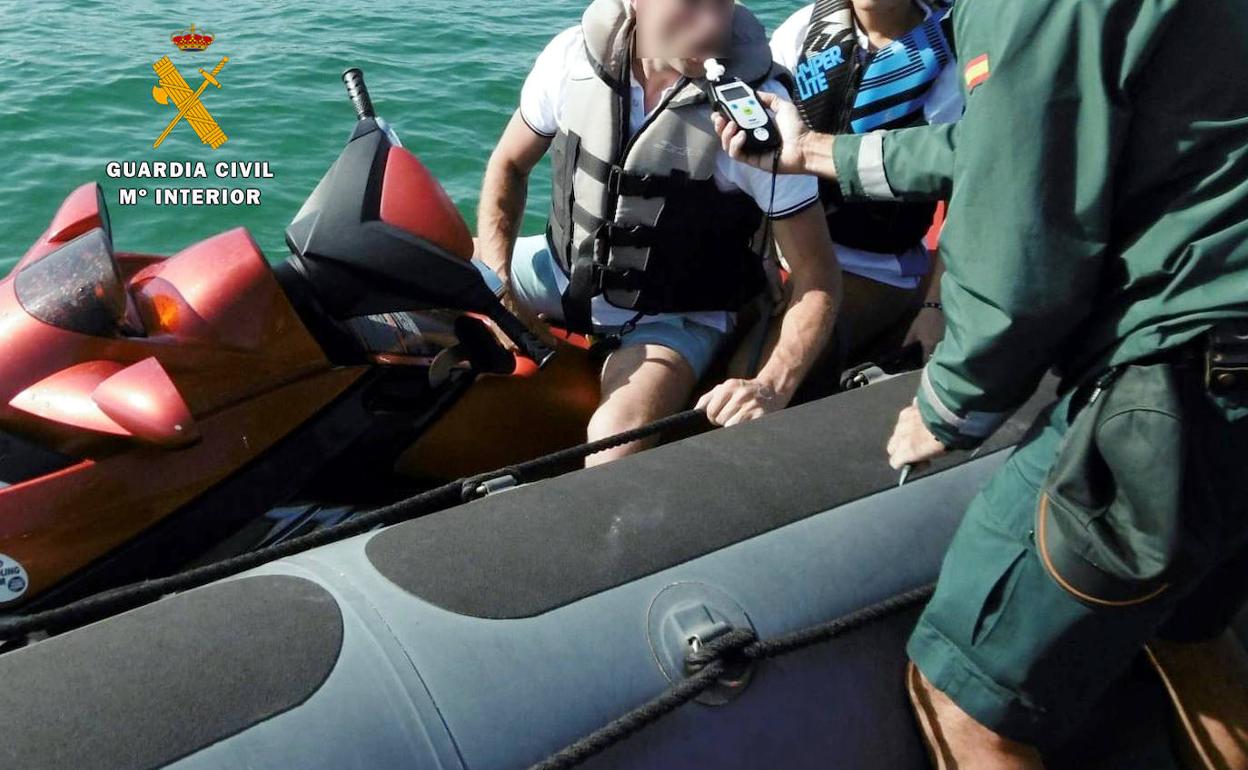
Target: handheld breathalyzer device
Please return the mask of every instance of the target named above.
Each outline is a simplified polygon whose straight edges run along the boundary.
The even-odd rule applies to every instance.
[[[707,59],[704,64],[717,110],[727,119],[736,123],[746,136],[745,151],[752,154],[778,149],[781,144],[780,133],[771,116],[762,104],[753,88],[738,78],[723,80],[725,69],[716,59]]]

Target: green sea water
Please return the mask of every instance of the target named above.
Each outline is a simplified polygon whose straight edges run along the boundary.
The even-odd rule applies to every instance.
[[[283,229],[346,141],[355,118],[339,78],[345,67],[362,68],[378,111],[437,176],[473,227],[480,182],[490,151],[517,104],[522,82],[537,54],[554,34],[577,22],[587,0],[414,0],[321,2],[281,0],[233,0],[211,3],[63,0],[34,4],[0,0],[0,270],[2,276],[45,228],[63,197],[80,184],[98,180],[105,189],[118,250],[169,254],[222,230],[246,225],[271,260],[285,256]],[[203,144],[184,121],[157,150],[151,144],[176,111],[152,99],[153,62],[167,54],[193,89],[200,83],[199,69],[211,70],[223,55],[230,57],[219,77],[221,90],[209,86],[202,100],[230,139],[216,151]],[[127,207],[118,204],[120,188],[225,186],[260,188],[260,206],[156,206],[149,197]],[[209,166],[207,180],[125,180],[106,177],[108,161],[204,161]],[[549,188],[548,163],[543,163],[532,179],[525,233],[541,232]],[[215,179],[211,165],[219,161],[268,161],[272,180]],[[169,35],[192,24],[215,35],[216,41],[202,54],[178,51]],[[795,0],[756,0],[749,4],[771,30],[801,4]]]

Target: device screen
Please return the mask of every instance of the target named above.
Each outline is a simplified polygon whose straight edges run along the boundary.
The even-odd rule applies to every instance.
[[[742,86],[734,86],[722,91],[721,94],[724,99],[730,101],[749,97],[750,93],[748,89]]]

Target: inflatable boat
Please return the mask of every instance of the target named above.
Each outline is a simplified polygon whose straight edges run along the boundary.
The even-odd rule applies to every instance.
[[[476,501],[305,552],[0,655],[0,754],[11,767],[138,768],[397,768],[498,770],[529,767],[691,675],[684,662],[691,648],[737,629],[768,639],[854,612],[932,583],[963,510],[1052,394],[1047,385],[977,454],[951,456],[900,488],[882,449],[898,410],[912,399],[917,377],[904,375],[737,426],[688,438],[610,464],[489,494]],[[917,603],[859,624],[831,641],[752,665],[585,763],[594,768],[661,768],[917,770],[928,767],[903,686],[904,642],[919,610]],[[1051,768],[1175,769],[1167,703],[1157,679],[1140,663],[1111,689],[1097,722],[1047,762]]]

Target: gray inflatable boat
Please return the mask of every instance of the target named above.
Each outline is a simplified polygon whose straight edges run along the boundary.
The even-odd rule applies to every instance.
[[[1051,394],[1041,392],[977,457],[955,456],[900,489],[882,449],[896,413],[915,393],[915,376],[907,375],[732,428],[690,438],[604,466],[492,494],[483,499],[324,547],[0,655],[0,759],[13,768],[390,768],[501,770],[528,767],[680,681],[688,646],[730,627],[751,629],[765,639],[834,618],[934,581],[946,546],[967,504]],[[904,645],[916,608],[870,622],[828,643],[760,663],[587,762],[595,768],[827,768],[908,770],[928,767],[903,687]],[[1168,709],[1159,686],[1140,663],[1109,694],[1103,718],[1048,763],[1054,768],[1176,768],[1168,735]]]

